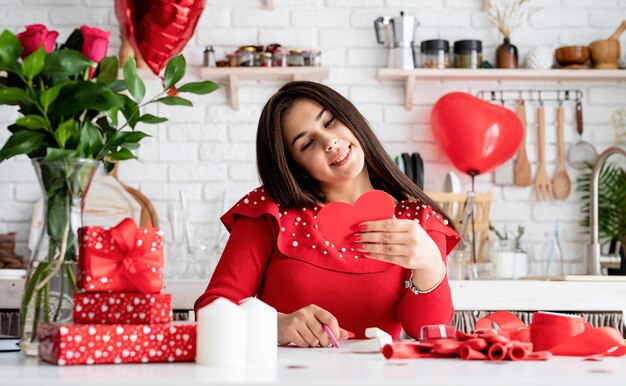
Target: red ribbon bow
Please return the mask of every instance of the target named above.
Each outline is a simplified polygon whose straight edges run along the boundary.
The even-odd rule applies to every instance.
[[[143,293],[159,293],[163,287],[162,269],[163,265],[163,253],[155,229],[149,225],[145,228],[138,228],[133,219],[127,218],[109,231],[112,240],[111,247],[107,249],[89,247],[81,248],[81,266],[84,270],[83,276],[89,276],[98,284],[95,290],[136,291]],[[84,232],[90,232],[89,227]]]

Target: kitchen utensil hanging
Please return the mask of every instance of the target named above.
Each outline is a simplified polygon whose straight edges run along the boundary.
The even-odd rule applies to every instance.
[[[565,200],[569,195],[571,188],[571,181],[565,167],[564,133],[564,108],[561,102],[559,103],[557,109],[557,131],[558,153],[558,160],[557,169],[554,177],[553,184],[554,194],[557,200]]]
[[[412,153],[411,158],[414,169],[414,181],[420,189],[424,190],[424,168],[423,161],[419,153]]]
[[[576,119],[577,131],[579,135],[579,141],[575,144],[569,147],[567,155],[567,162],[573,167],[580,170],[585,169],[587,164],[594,163],[598,155],[594,146],[590,143],[582,139],[583,131],[583,124],[582,105],[580,101],[576,103]]]
[[[530,186],[532,182],[530,164],[526,152],[527,131],[525,101],[521,97],[518,102],[517,114],[522,123],[524,134],[515,164],[515,185],[520,186]]]
[[[543,102],[540,102],[538,113],[538,142],[539,164],[535,179],[534,189],[535,187],[535,196],[537,200],[552,200],[554,197],[552,183],[548,176],[545,164],[545,112]]]

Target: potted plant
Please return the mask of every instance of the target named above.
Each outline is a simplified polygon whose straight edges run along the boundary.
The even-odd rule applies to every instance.
[[[528,258],[527,253],[521,248],[521,240],[526,228],[518,225],[516,234],[509,234],[509,232],[499,232],[491,223],[488,228],[493,231],[497,238],[491,244],[489,257],[494,271],[492,275],[496,278],[510,278],[515,279],[527,275],[528,267]]]
[[[22,340],[25,351],[32,353],[25,344],[34,342],[38,320],[58,320],[71,316],[71,302],[76,283],[73,264],[77,259],[77,244],[76,233],[82,222],[83,200],[94,172],[101,162],[108,172],[113,168],[114,162],[134,158],[134,151],[148,134],[136,130],[137,124],[158,124],[168,119],[141,112],[143,106],[156,103],[170,105],[193,106],[190,101],[179,96],[178,93],[208,94],[219,87],[211,81],[188,83],[175,87],[185,74],[186,60],[181,56],[173,57],[167,65],[164,74],[162,92],[146,101],[144,83],[138,76],[134,59],[129,59],[123,69],[123,79],[118,79],[118,60],[115,56],[105,57],[110,33],[84,25],[72,33],[64,44],[57,46],[56,41],[58,34],[42,25],[30,25],[17,36],[6,30],[0,34],[0,68],[5,74],[0,76],[0,104],[16,105],[22,116],[7,128],[12,133],[0,151],[0,162],[24,154],[31,158],[43,192],[45,205],[44,225],[38,246],[33,253],[21,309]],[[45,237],[49,243],[43,252],[39,250],[45,246]]]

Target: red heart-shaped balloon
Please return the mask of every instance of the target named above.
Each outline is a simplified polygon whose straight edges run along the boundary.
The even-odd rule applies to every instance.
[[[454,92],[445,95],[436,102],[431,113],[431,125],[435,140],[453,165],[461,172],[473,175],[489,172],[505,162],[514,155],[522,142],[524,130],[521,121],[514,112],[508,109],[482,100],[466,93]]]
[[[180,53],[193,34],[205,4],[205,0],[115,0],[115,9],[122,33],[127,37],[132,47],[141,54],[141,56],[153,72],[158,75],[169,59]]]
[[[360,196],[357,200],[354,205],[344,202],[333,202],[322,207],[317,216],[317,222],[318,228],[328,241],[336,245],[351,245],[353,234],[358,231],[356,226],[362,222],[380,220],[393,218],[395,207],[393,200],[390,195],[383,191],[377,190],[372,190]]]

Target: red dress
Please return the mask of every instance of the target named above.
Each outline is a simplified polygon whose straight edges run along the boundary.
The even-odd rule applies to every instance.
[[[408,279],[410,271],[394,264],[366,258],[348,246],[335,245],[327,242],[316,227],[316,216],[320,207],[297,208],[286,210],[281,208],[259,187],[245,196],[220,218],[230,233],[230,237],[206,291],[195,302],[195,311],[221,296],[237,303],[246,297],[255,296],[283,313],[291,313],[310,304],[319,306],[333,314],[341,327],[355,333],[357,339],[363,339],[367,327],[379,327],[397,338],[402,328],[412,337],[418,337],[421,325],[450,323],[454,314],[449,285],[446,278],[432,293],[416,295],[404,287],[404,280]],[[395,216],[399,219],[416,219],[439,247],[444,260],[459,241],[459,236],[431,206],[405,200],[397,204]]]

